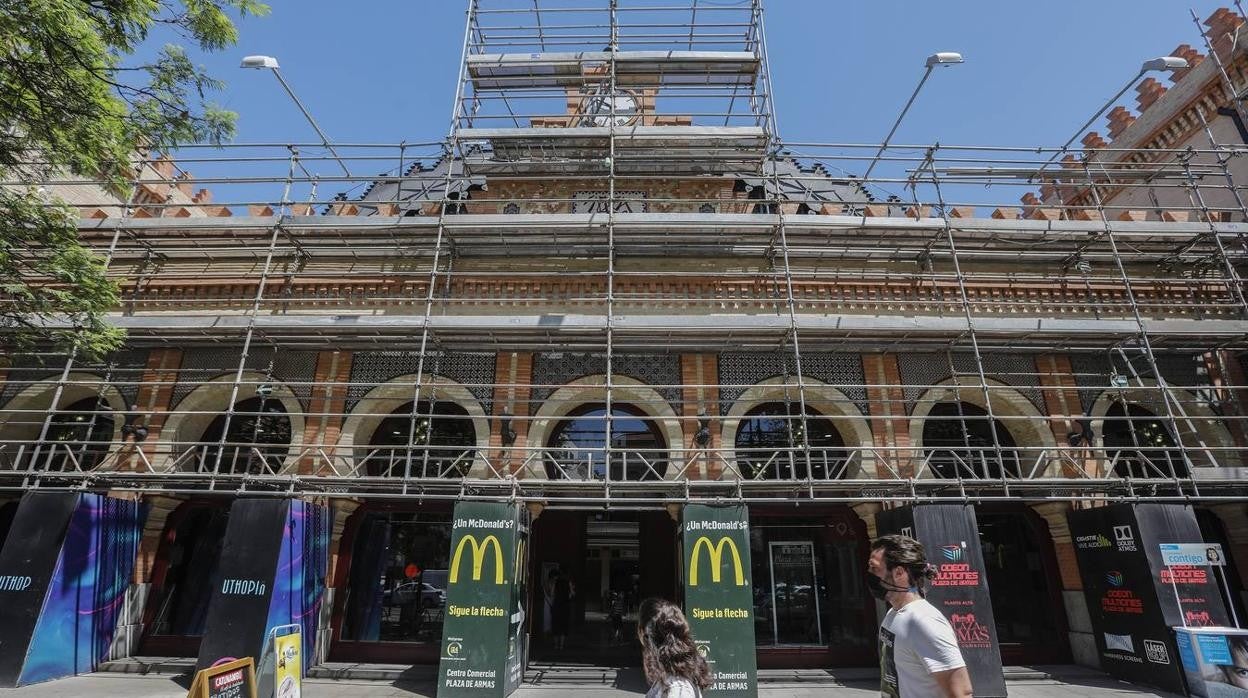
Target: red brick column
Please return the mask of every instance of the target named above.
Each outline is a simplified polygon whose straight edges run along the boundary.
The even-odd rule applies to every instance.
[[[317,448],[332,459],[343,425],[347,391],[353,360],[353,353],[348,351],[323,351],[318,353],[309,403],[309,414],[306,419],[303,440],[304,455],[299,459],[299,474],[325,473],[332,467],[316,452]]]
[[[869,418],[874,444],[882,449],[895,446],[902,450],[912,448],[909,432],[909,418],[906,413],[904,396],[896,354],[863,354],[862,359],[865,380],[867,384]],[[913,454],[908,451],[881,450],[880,454],[892,460],[892,464],[902,476],[911,477],[914,471],[912,459]],[[887,471],[881,464],[877,464],[877,471],[883,476]]]
[[[682,447],[688,449],[697,448],[694,440],[699,427],[697,416],[703,410],[710,419],[711,442],[707,447],[713,451],[721,448],[722,421],[720,416],[717,354],[682,354],[680,358],[682,387],[680,410],[683,440]],[[723,471],[723,460],[712,455],[705,454],[698,457],[698,462],[688,466],[685,471],[687,479],[720,479]]]
[[[172,408],[172,398],[182,360],[182,351],[178,349],[154,349],[149,354],[137,393],[136,402],[139,414],[145,416],[148,436],[141,446],[144,455],[154,466],[158,446],[169,412]],[[118,458],[118,469],[140,469],[145,467],[133,450],[133,446],[129,441]]]
[[[521,352],[502,352],[497,355],[489,442],[492,467],[500,473],[507,472],[514,474],[519,471],[524,461],[523,453],[519,449],[526,445],[530,423],[528,419],[535,410],[531,404],[533,372],[533,354]],[[503,451],[500,417],[504,411],[511,415],[510,426],[517,435],[510,451]]]
[[[1238,360],[1228,351],[1205,353],[1205,364],[1211,384],[1217,388],[1218,398],[1223,402],[1225,414],[1236,418],[1243,417],[1248,409],[1248,386],[1248,380]],[[1248,423],[1240,419],[1230,419],[1223,421],[1234,440],[1235,446],[1241,448],[1248,447]],[[1239,459],[1229,458],[1233,462]]]
[[[1080,400],[1069,356],[1062,354],[1043,354],[1036,357],[1035,362],[1051,430],[1056,441],[1062,450],[1074,450],[1067,447],[1069,433],[1083,431],[1078,421],[1083,415],[1082,404]],[[1063,461],[1062,468],[1064,477],[1075,477],[1074,467],[1069,462]],[[1083,468],[1087,471],[1095,470],[1095,462],[1085,459]]]
[[[1081,590],[1083,586],[1078,567],[1075,551],[1066,516],[1071,507],[1067,502],[1044,502],[1030,505],[1047,523],[1058,563],[1063,590]]]

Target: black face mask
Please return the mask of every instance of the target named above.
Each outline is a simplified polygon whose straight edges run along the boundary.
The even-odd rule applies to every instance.
[[[897,587],[868,572],[866,582],[867,588],[874,597],[882,601],[886,599],[887,592],[900,592],[909,591],[910,589],[903,587]]]

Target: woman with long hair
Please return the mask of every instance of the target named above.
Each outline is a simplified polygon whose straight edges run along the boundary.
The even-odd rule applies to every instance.
[[[701,698],[701,691],[711,686],[712,678],[708,664],[699,653],[691,635],[689,624],[680,608],[671,602],[657,598],[648,598],[640,605],[638,621],[638,635],[643,651],[643,666],[646,677],[651,686],[645,698]]]

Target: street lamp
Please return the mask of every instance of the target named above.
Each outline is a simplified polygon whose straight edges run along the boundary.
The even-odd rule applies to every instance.
[[[917,96],[935,67],[940,66],[948,67],[954,65],[963,63],[964,59],[961,54],[954,52],[940,52],[929,56],[926,60],[924,74],[890,130],[863,176],[864,181],[868,180],[870,175]]]
[[[1134,76],[1089,119],[1072,136],[1040,169],[1036,174],[1037,177],[1051,164],[1082,134],[1103,114],[1113,106],[1123,94],[1127,92],[1139,80],[1148,72],[1172,72],[1188,68],[1189,64],[1185,58],[1174,56],[1162,56],[1144,62],[1138,73]]]
[[[353,176],[339,155],[331,144],[329,139],[280,73],[278,61],[274,57],[262,55],[245,56],[240,64],[240,68],[259,69],[267,69],[271,71],[317,133],[323,144],[333,155],[335,159],[349,178]]]

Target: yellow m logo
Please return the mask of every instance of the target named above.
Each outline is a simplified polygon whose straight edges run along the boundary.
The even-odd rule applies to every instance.
[[[479,544],[473,535],[467,534],[462,537],[453,554],[450,567],[449,584],[458,583],[458,576],[462,553],[467,545],[471,545],[473,566],[472,581],[480,581],[486,553],[491,545],[494,549],[495,569],[495,583],[501,585],[505,583],[504,577],[505,571],[501,546],[497,538],[493,535],[488,536]]]
[[[689,586],[698,586],[698,558],[701,550],[705,545],[711,566],[711,578],[713,583],[720,583],[722,572],[722,559],[724,547],[728,547],[732,556],[732,561],[735,568],[735,585],[740,586],[745,586],[745,578],[742,564],[738,549],[733,540],[727,536],[721,537],[716,545],[712,545],[708,537],[702,536],[696,541],[691,554],[690,563]]]

